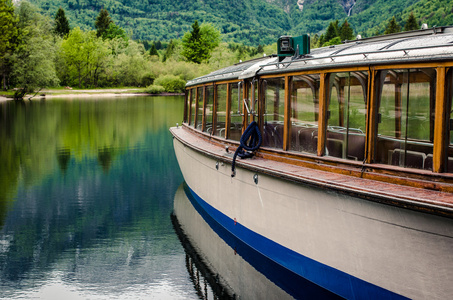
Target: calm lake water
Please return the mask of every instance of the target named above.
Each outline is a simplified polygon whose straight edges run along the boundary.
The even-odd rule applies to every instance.
[[[181,122],[183,113],[183,97],[130,97],[132,98],[52,100],[0,103],[0,298],[54,299],[197,299],[201,297],[192,273],[188,271],[186,254],[173,225],[171,217],[175,194],[183,181],[173,150],[172,139],[168,128]]]

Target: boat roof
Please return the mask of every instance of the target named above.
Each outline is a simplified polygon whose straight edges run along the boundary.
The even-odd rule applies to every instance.
[[[298,71],[338,67],[391,64],[409,62],[422,62],[449,60],[453,60],[453,26],[449,26],[410,31],[345,42],[343,44],[313,49],[309,55],[287,57],[282,61],[275,55],[260,58],[236,64],[213,72],[189,81],[186,86],[191,86],[210,82],[250,78],[258,75],[273,74],[279,74]]]

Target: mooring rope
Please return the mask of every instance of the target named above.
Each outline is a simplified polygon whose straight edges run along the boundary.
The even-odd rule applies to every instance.
[[[236,150],[233,157],[232,166],[232,172],[231,177],[235,177],[235,164],[237,156],[243,159],[252,157],[253,153],[249,152],[245,152],[244,149],[248,151],[254,151],[258,149],[261,145],[262,141],[262,135],[256,122],[257,121],[252,121],[248,126],[242,135],[240,141],[240,146]]]

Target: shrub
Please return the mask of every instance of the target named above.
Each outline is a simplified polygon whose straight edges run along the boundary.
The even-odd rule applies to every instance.
[[[166,75],[158,77],[154,82],[154,85],[159,85],[163,87],[164,87],[165,91],[173,93],[184,92],[186,82],[178,76],[172,75]]]
[[[147,86],[152,85],[156,77],[155,76],[155,75],[150,72],[148,72],[144,74],[141,79],[141,85],[143,86]]]
[[[146,93],[155,94],[159,94],[165,92],[165,88],[163,86],[157,85],[149,85],[145,90]]]

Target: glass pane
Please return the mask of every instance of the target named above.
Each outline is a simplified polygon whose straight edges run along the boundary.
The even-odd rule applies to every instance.
[[[205,117],[205,121],[206,123],[204,131],[208,133],[212,133],[213,119],[213,113],[214,93],[214,87],[212,86],[207,86],[206,89],[206,98]]]
[[[225,138],[225,131],[227,102],[227,84],[217,85],[217,97],[216,101],[217,105],[216,118],[216,128],[215,135],[221,137]]]
[[[202,120],[203,114],[203,92],[204,88],[203,87],[199,87],[198,90],[198,97],[197,102],[198,100],[198,105],[197,120],[196,129],[201,130],[202,128],[202,124],[203,118]]]
[[[366,110],[366,104],[365,95],[367,79],[367,74],[360,72],[348,72],[346,73],[334,73],[330,75],[329,86],[330,87],[328,113],[325,154],[328,156],[361,161],[364,159],[365,145]]]
[[[382,90],[380,94],[379,117],[377,145],[376,162],[404,167],[432,170],[432,164],[434,121],[433,117],[435,104],[435,86],[436,74],[434,69],[398,69],[381,72]]]
[[[190,121],[189,125],[192,127],[194,127],[195,120],[196,106],[196,102],[194,98],[195,98],[195,89],[191,89],[190,98],[190,112],[191,116],[190,117]]]
[[[285,82],[285,78],[277,78],[275,79],[269,79],[263,80],[264,88],[264,114],[263,141],[262,145],[267,147],[282,148],[283,144],[284,111],[285,89],[284,91]]]
[[[232,83],[231,98],[231,112],[230,110],[231,122],[229,132],[229,139],[239,141],[242,133],[242,87],[240,83]]]
[[[290,134],[291,138],[290,145],[290,150],[305,152],[313,154],[317,154],[317,142],[319,102],[319,75],[313,75],[296,76],[293,78],[291,93],[291,123]]]
[[[447,120],[450,138],[449,141],[447,157],[447,172],[452,173],[453,173],[453,127],[451,126],[453,118],[453,69],[450,69],[447,74],[446,80],[447,94],[448,99],[446,100],[450,102],[449,108],[450,110],[450,120]]]

